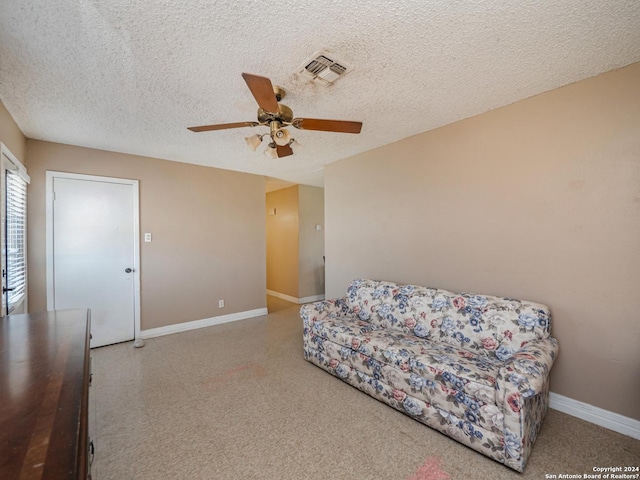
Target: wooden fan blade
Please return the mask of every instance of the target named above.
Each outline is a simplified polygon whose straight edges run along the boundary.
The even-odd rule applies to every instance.
[[[362,122],[320,119],[304,118],[295,118],[291,123],[296,128],[306,130],[313,130],[335,132],[359,134],[362,127]]]
[[[237,123],[232,123],[209,125],[193,127],[188,127],[188,130],[195,132],[199,132],[217,130],[236,128],[243,127],[254,127],[260,124],[257,122],[235,122]]]
[[[294,153],[292,149],[289,145],[282,146],[276,145],[276,150],[278,158],[280,158],[291,155]]]
[[[273,86],[269,78],[246,73],[242,73],[242,76],[258,104],[261,108],[270,113],[279,113],[279,107],[277,99],[273,89]]]

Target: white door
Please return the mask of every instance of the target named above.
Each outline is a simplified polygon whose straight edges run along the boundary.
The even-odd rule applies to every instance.
[[[52,309],[91,308],[91,348],[132,340],[136,334],[137,220],[137,182],[86,176],[51,176],[51,235],[52,239],[51,264],[52,300]]]

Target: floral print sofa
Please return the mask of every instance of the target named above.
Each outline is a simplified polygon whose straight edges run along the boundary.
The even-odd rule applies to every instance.
[[[551,319],[548,307],[533,302],[482,295],[453,293],[440,289],[370,280],[353,280],[345,298],[318,302],[302,306],[304,356],[307,360],[377,399],[497,461],[522,473],[548,407],[549,373],[558,351],[557,341],[550,335]]]

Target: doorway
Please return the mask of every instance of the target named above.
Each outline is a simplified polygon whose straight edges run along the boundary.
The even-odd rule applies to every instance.
[[[266,229],[267,295],[298,304],[324,299],[325,288],[324,275],[324,188],[303,185],[292,186],[266,192]]]
[[[78,308],[91,308],[91,348],[128,341],[139,337],[140,329],[139,234],[138,180],[132,180],[48,171],[46,180],[47,264],[47,310]]]

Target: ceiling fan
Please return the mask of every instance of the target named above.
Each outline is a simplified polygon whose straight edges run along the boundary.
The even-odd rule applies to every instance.
[[[262,135],[255,135],[245,138],[248,145],[255,151],[261,143],[264,136],[268,135],[270,139],[265,155],[275,159],[291,155],[294,153],[291,147],[293,140],[289,133],[284,127],[292,126],[298,129],[359,134],[362,127],[362,122],[305,118],[294,118],[292,110],[286,105],[279,103],[285,95],[285,90],[278,86],[273,86],[269,78],[242,72],[242,76],[258,104],[257,122],[239,122],[191,127],[187,128],[194,132],[200,132],[245,127],[265,126],[269,128],[269,132]]]

